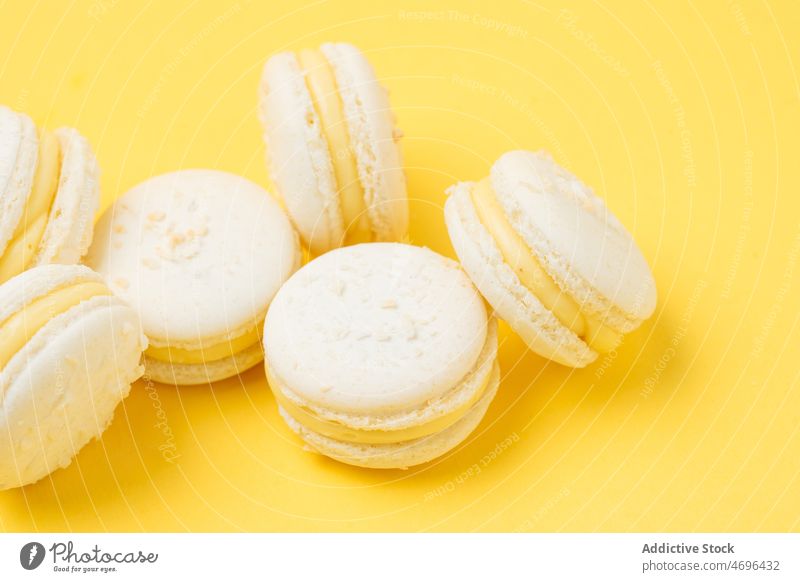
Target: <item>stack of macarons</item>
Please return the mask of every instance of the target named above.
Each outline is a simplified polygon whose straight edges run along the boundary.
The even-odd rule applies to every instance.
[[[567,366],[584,367],[616,346],[654,312],[657,292],[650,269],[629,233],[590,188],[543,153],[516,151],[501,155],[483,181],[457,183],[448,190],[444,221],[459,262],[404,242],[409,212],[397,130],[387,97],[366,57],[351,44],[327,43],[319,48],[276,54],[265,65],[259,90],[259,113],[266,143],[268,168],[281,202],[245,178],[214,170],[183,170],[150,178],[127,192],[106,210],[92,233],[91,223],[97,202],[97,167],[87,143],[74,130],[38,131],[28,117],[0,107],[0,279],[11,279],[0,287],[0,488],[29,484],[68,462],[84,443],[100,434],[133,380],[144,374],[155,381],[178,385],[199,385],[234,377],[262,361],[282,419],[313,450],[344,463],[373,468],[404,468],[440,457],[466,440],[487,411],[500,382],[496,317],[504,319],[535,353]],[[66,380],[56,375],[72,365],[77,371]],[[312,260],[301,267],[304,246]],[[85,266],[74,266],[86,253]]]

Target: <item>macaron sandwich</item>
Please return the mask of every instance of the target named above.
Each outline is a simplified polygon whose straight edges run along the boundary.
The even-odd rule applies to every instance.
[[[51,131],[37,128],[28,116],[0,105],[0,284],[32,266],[52,263],[75,264],[85,254],[91,242],[93,219],[99,201],[98,169],[96,160],[86,139],[72,128],[62,128]]]
[[[0,490],[35,482],[60,467],[66,466],[82,447],[102,433],[111,421],[116,406],[129,392],[131,383],[142,375],[141,356],[146,344],[136,313],[113,294],[98,274],[83,266],[71,265],[46,265],[31,268],[0,287]]]
[[[406,188],[398,143],[401,133],[396,129],[386,90],[377,81],[374,70],[363,54],[354,46],[343,43],[325,43],[320,48],[280,53],[271,57],[264,67],[259,93],[259,115],[262,122],[271,177],[288,210],[290,217],[312,254],[317,255],[345,244],[373,241],[398,241],[406,234],[408,220]]]
[[[300,244],[284,212],[265,190],[244,178],[216,170],[184,170],[150,178],[120,197],[101,217],[86,263],[105,277],[113,291],[137,311],[150,344],[145,354],[146,375],[156,381],[174,384],[202,384],[230,377],[262,362],[261,331],[269,303],[283,282],[300,266]]]
[[[403,468],[428,461],[456,447],[478,426],[496,392],[499,381],[497,354],[497,325],[474,286],[456,262],[424,248],[397,243],[376,243],[351,246],[332,251],[310,262],[289,279],[272,302],[265,322],[264,339],[266,374],[284,420],[313,450],[348,464],[377,468]]]
[[[647,263],[629,233],[591,189],[543,153],[512,151],[501,156],[492,167],[489,177],[477,182],[461,182],[451,187],[445,207],[445,218],[451,241],[462,264],[478,288],[500,317],[508,322],[534,352],[565,365],[583,368],[602,354],[615,349],[625,334],[634,330],[653,313],[656,303],[655,283]]]

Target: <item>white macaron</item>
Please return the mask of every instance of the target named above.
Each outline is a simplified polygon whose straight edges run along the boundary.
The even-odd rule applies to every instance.
[[[349,464],[379,468],[401,468],[423,463],[447,452],[465,439],[481,420],[497,390],[500,376],[496,362],[497,326],[476,289],[457,263],[424,248],[397,243],[375,243],[350,246],[325,254],[300,269],[277,294],[269,310],[264,331],[265,361],[269,381],[284,420],[308,445],[320,453]]]
[[[397,241],[404,237],[408,224],[408,207],[405,181],[398,142],[401,134],[395,127],[395,120],[389,104],[387,92],[377,81],[374,70],[363,54],[354,46],[343,43],[325,43],[320,48],[275,54],[264,67],[259,93],[259,115],[263,125],[268,164],[272,179],[284,200],[291,218],[312,253],[319,254],[345,244],[373,241]]]
[[[75,264],[85,254],[91,242],[93,221],[99,200],[98,169],[96,160],[87,141],[73,128],[61,128],[51,132],[43,129],[38,130],[28,116],[0,105],[0,284],[32,266],[52,263]]]
[[[97,226],[95,240],[85,261],[105,277],[114,291],[137,310],[150,343],[145,360],[147,375],[156,381],[175,384],[201,384],[233,376],[262,361],[261,332],[267,307],[280,286],[300,266],[300,244],[284,212],[265,190],[245,178],[216,170],[184,170],[150,178],[123,195],[104,214]]]
[[[142,375],[141,356],[147,344],[135,312],[111,292],[98,274],[83,266],[47,265],[32,268],[0,286],[0,490],[32,483],[61,467],[67,466],[80,449],[92,439],[99,437],[111,421],[115,407],[129,392],[130,384]]]
[[[635,329],[654,312],[656,304],[656,286],[647,263],[631,236],[592,190],[545,154],[525,151],[513,151],[502,155],[491,168],[490,177],[476,183],[464,182],[451,186],[445,208],[445,217],[451,241],[463,266],[485,298],[536,353],[565,365],[583,367],[595,360],[599,354],[615,349],[625,334]]]

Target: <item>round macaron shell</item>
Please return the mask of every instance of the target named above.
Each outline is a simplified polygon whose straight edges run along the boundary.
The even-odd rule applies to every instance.
[[[93,297],[54,317],[35,333],[0,372],[0,489],[21,486],[38,480],[58,468],[66,466],[83,446],[102,433],[111,421],[115,407],[128,394],[131,383],[142,374],[141,355],[147,344],[134,311],[113,295]],[[31,269],[0,287],[0,297],[12,305],[22,306],[58,287],[92,281],[97,282],[101,279],[85,267],[50,265]]]
[[[0,193],[4,193],[10,181],[16,165],[17,153],[21,137],[21,123],[16,113],[4,106],[0,105]]]
[[[271,177],[285,203],[292,220],[306,243],[316,255],[339,245],[344,235],[344,227],[332,162],[319,117],[315,110],[300,66],[294,53],[285,52],[272,56],[265,65],[259,91],[259,114],[264,130],[264,137],[267,147],[266,155]]]
[[[28,116],[11,110],[0,105],[0,256],[4,252],[15,232],[21,219],[30,194],[38,156],[38,138],[35,126]]]
[[[492,186],[513,227],[536,254],[539,261],[552,277],[590,314],[602,317],[608,325],[622,332],[630,331],[653,313],[656,301],[655,283],[648,265],[632,237],[599,198],[577,178],[556,164],[548,154],[514,150],[501,156],[491,169]]]
[[[440,396],[457,385],[474,366],[486,342],[488,320],[484,303],[467,276],[456,263],[427,249],[396,243],[369,243],[342,248],[319,257],[297,272],[278,293],[270,308],[265,325],[264,340],[267,362],[273,374],[301,400],[315,406],[355,414],[378,415],[416,408]]]
[[[352,45],[345,43],[325,43],[320,48],[333,68],[345,112],[351,142],[356,158],[359,176],[364,192],[365,203],[375,237],[379,241],[396,241],[404,236],[408,227],[408,206],[405,177],[402,167],[401,153],[395,135],[395,121],[386,90],[379,83],[373,68],[362,52]]]
[[[87,252],[92,241],[94,218],[99,202],[99,168],[94,154],[87,140],[74,129],[68,128],[60,128],[55,131],[61,150],[61,168],[57,191],[35,260],[35,264],[47,264],[51,263],[70,264],[77,263]]]
[[[134,188],[118,200],[101,218],[86,262],[103,275],[116,293],[131,304],[140,315],[144,329],[152,344],[192,350],[235,338],[261,323],[272,298],[280,286],[299,265],[300,253],[297,238],[282,210],[266,191],[244,178],[213,170],[185,170],[152,178]]]

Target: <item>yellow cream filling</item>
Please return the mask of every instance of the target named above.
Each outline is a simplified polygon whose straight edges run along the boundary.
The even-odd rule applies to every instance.
[[[4,367],[10,360],[33,336],[40,329],[50,320],[82,302],[95,296],[111,294],[104,284],[97,282],[86,282],[54,290],[45,296],[36,299],[19,311],[13,314],[0,325],[0,370]]]
[[[347,244],[371,241],[371,230],[366,208],[363,189],[358,174],[356,160],[352,149],[346,124],[343,106],[332,67],[321,51],[317,49],[305,49],[298,52],[298,60],[305,73],[306,84],[310,93],[313,105],[321,121],[321,131],[327,142],[331,157],[337,186],[339,191],[341,209],[346,230],[345,240]]]
[[[513,228],[499,203],[488,178],[477,183],[470,194],[479,219],[482,224],[489,232],[498,246],[506,263],[512,267],[523,285],[531,291],[558,320],[586,342],[591,348],[600,353],[606,353],[617,347],[622,339],[622,335],[606,326],[594,317],[584,314],[577,303],[559,287],[548,273],[544,270],[534,254],[522,238]]]
[[[57,191],[60,171],[61,155],[58,139],[54,134],[46,131],[40,131],[38,161],[30,194],[20,222],[0,261],[0,284],[27,269],[33,260],[43,236],[49,212]]]
[[[364,444],[387,444],[398,443],[431,435],[447,428],[456,422],[482,397],[488,386],[492,373],[488,374],[479,390],[467,401],[448,413],[433,420],[419,425],[393,430],[370,430],[348,427],[340,423],[322,418],[308,408],[296,404],[287,398],[281,391],[278,384],[271,372],[270,367],[266,366],[267,378],[277,402],[296,420],[305,427],[313,431],[333,439],[346,442]]]
[[[152,359],[175,364],[199,364],[214,361],[233,356],[252,346],[260,341],[259,327],[257,326],[241,336],[203,348],[191,350],[167,346],[163,347],[149,346],[145,352],[146,356]]]

